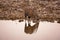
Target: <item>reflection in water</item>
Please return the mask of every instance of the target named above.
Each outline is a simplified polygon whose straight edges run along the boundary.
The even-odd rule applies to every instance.
[[[30,18],[31,16],[27,15],[28,13],[25,13],[26,15],[25,15],[25,18],[27,18],[25,19],[25,29],[24,30],[25,33],[29,33],[29,34],[32,34],[34,31],[37,31],[39,25],[39,19],[38,18],[35,25],[31,26],[31,18]],[[26,24],[26,19],[27,19],[28,22]],[[28,24],[27,24],[28,23]],[[28,26],[27,26],[28,25]]]
[[[18,20],[14,21],[10,21],[2,20],[4,21],[0,20],[0,40],[60,40],[60,24],[56,22],[53,23],[44,21],[45,22],[40,21],[39,23],[40,23],[38,27],[36,29],[38,28],[38,31],[37,32],[30,35],[29,33],[28,35],[24,32],[25,28],[24,25],[25,27],[25,19],[24,21],[19,23]],[[31,23],[32,25],[32,22]],[[34,26],[34,28],[35,28],[35,27]],[[35,29],[34,30],[35,32]]]
[[[26,22],[25,25],[25,30],[24,28],[25,33],[27,33],[31,34],[35,31],[37,31],[39,24],[39,22],[36,23],[36,24],[32,26],[28,23],[28,27]]]

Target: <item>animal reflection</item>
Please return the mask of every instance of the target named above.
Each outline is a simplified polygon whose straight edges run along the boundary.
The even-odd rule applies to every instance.
[[[39,25],[39,22],[38,22],[34,25],[32,27],[30,23],[28,23],[28,27],[26,22],[25,25],[25,30],[24,28],[25,33],[30,34],[34,33],[36,30],[36,33]]]
[[[34,18],[38,20],[39,19],[35,17],[37,17],[37,14],[32,13],[35,11],[31,8],[26,8],[25,11],[25,30],[24,28],[25,33],[27,33],[31,34],[36,30],[38,29],[39,23],[40,22],[36,22],[36,24],[32,26],[31,25],[30,21],[31,23],[31,18]],[[26,21],[26,19],[28,22],[28,27]]]

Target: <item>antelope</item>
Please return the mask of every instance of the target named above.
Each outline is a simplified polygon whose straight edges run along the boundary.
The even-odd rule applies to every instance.
[[[35,25],[31,26],[31,22],[30,24],[32,18],[35,18],[36,16],[35,12],[34,14],[34,9],[36,9],[29,6],[29,1],[27,5],[24,9],[25,13],[25,32],[28,33],[32,34],[34,31],[34,30],[38,28],[39,23],[38,21]],[[26,19],[28,22],[28,27],[26,21]]]
[[[29,8],[26,8],[25,11],[25,23],[26,25],[26,20],[27,20],[29,24],[31,21],[32,16],[33,18],[33,9]]]

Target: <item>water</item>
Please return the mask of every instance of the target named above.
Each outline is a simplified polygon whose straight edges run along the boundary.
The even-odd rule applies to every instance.
[[[44,22],[39,22],[39,26],[37,30],[38,31],[31,34],[28,34],[24,32],[25,25],[24,21],[19,23],[18,20],[14,21],[10,21],[12,20],[8,21],[4,20],[6,21],[3,20],[0,20],[0,40],[60,40],[60,24],[55,22],[56,23]],[[33,22],[32,24],[34,25]]]

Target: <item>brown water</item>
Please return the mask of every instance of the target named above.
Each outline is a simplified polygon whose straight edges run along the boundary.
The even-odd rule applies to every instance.
[[[6,21],[2,20],[4,21],[0,20],[0,40],[60,40],[60,24],[55,22],[56,23],[44,22],[39,22],[39,26],[37,30],[38,31],[31,34],[28,34],[24,32],[25,24],[25,22],[24,21],[19,23],[16,19],[16,21]],[[33,22],[32,25],[34,25]]]

